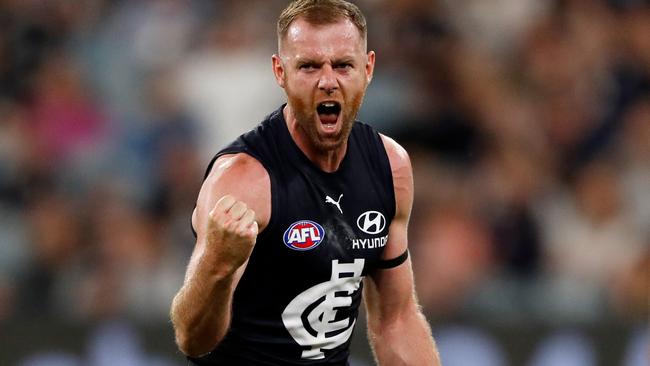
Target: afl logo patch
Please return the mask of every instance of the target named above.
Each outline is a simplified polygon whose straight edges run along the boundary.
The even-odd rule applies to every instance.
[[[325,232],[322,226],[315,222],[307,220],[303,220],[293,223],[285,232],[283,238],[285,245],[293,250],[304,251],[310,250],[318,246],[323,240],[325,236]]]
[[[383,214],[377,211],[366,211],[358,217],[357,221],[357,225],[359,229],[368,234],[377,234],[383,231],[386,224],[386,220]]]

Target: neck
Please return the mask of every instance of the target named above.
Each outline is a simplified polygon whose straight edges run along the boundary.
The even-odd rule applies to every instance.
[[[304,130],[300,127],[290,106],[288,104],[283,108],[283,113],[290,135],[298,147],[307,158],[315,165],[322,170],[330,173],[338,170],[347,150],[347,140],[340,146],[330,150],[322,150],[317,148],[309,139]]]

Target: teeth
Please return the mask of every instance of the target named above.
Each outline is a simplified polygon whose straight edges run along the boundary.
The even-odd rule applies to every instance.
[[[325,107],[335,107],[336,104],[333,102],[325,102],[321,104]]]

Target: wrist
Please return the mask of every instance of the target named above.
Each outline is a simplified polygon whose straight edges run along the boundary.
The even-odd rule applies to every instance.
[[[201,256],[199,262],[199,270],[208,276],[214,281],[221,281],[230,282],[238,271],[243,265],[246,262],[241,263],[213,252],[204,252]]]

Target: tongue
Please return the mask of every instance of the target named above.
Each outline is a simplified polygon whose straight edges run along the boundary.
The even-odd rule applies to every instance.
[[[321,123],[326,124],[335,124],[337,120],[338,115],[336,114],[319,114],[319,117],[321,121]]]

